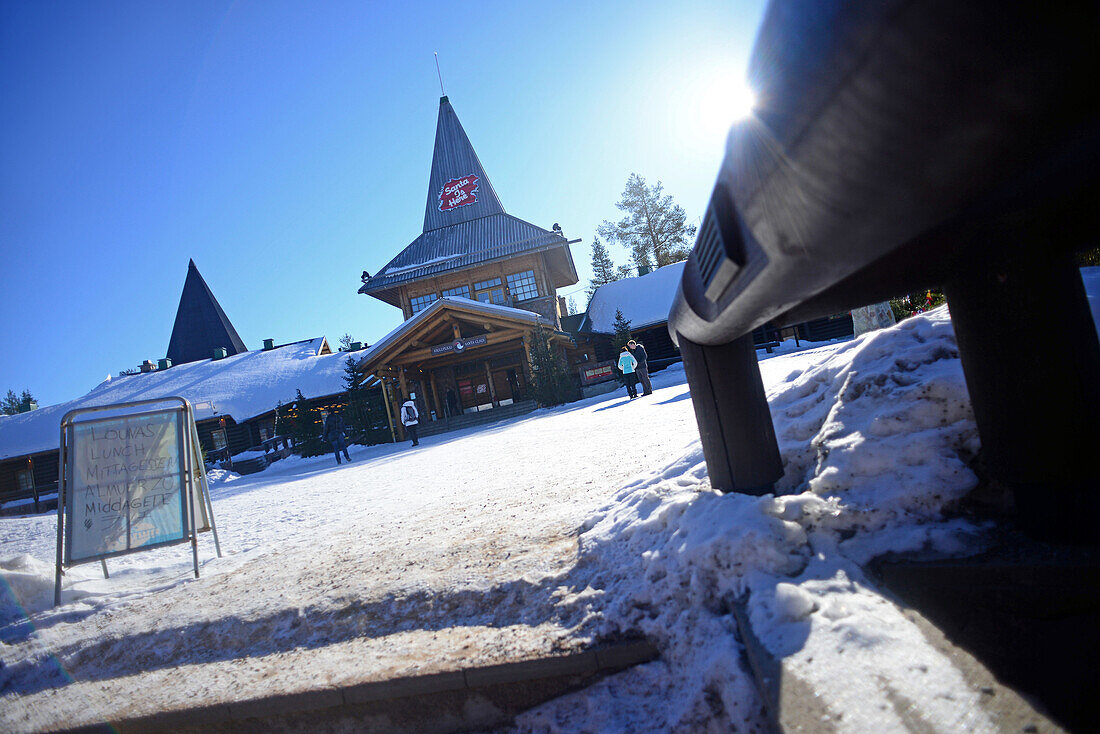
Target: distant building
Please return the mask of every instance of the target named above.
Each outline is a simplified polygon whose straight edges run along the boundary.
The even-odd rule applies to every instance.
[[[265,340],[263,349],[249,352],[191,261],[167,353],[176,359],[147,360],[138,368],[106,380],[81,398],[17,415],[0,417],[0,505],[10,512],[13,503],[25,503],[24,508],[33,509],[35,499],[57,494],[59,428],[62,417],[72,409],[169,396],[183,397],[193,404],[201,446],[209,453],[232,455],[260,445],[277,434],[275,407],[281,402],[290,413],[299,388],[312,406],[324,409],[343,406],[348,402],[343,379],[348,353],[333,353],[324,337],[277,345],[271,340]],[[369,350],[354,352],[355,358],[362,358]]]
[[[616,358],[613,346],[616,312],[620,312],[628,322],[631,338],[644,343],[651,366],[659,367],[680,360],[680,354],[668,331],[668,314],[680,284],[686,261],[664,266],[636,277],[621,279],[598,287],[593,294],[586,312],[563,320],[563,328],[572,333],[579,344],[589,344],[596,360],[602,363]],[[770,351],[781,338],[793,338],[811,341],[825,341],[853,336],[852,314],[845,312],[779,329],[769,324],[762,325],[752,332],[756,346]],[[588,366],[587,371],[593,371],[596,367]]]
[[[679,352],[668,333],[667,325],[668,313],[678,288],[685,263],[679,262],[659,268],[638,277],[626,278],[599,286],[593,294],[586,311],[574,330],[580,335],[593,337],[597,359],[605,360],[612,359],[611,340],[615,333],[614,321],[618,310],[630,324],[631,337],[644,343],[650,362],[674,361],[679,358]]]
[[[567,240],[557,225],[547,230],[506,213],[450,103],[444,95],[440,103],[422,233],[372,277],[364,271],[361,292],[402,309],[405,323],[377,344],[360,368],[384,382],[393,407],[415,393],[422,414],[429,422],[512,405],[527,400],[530,381],[529,355],[523,338],[540,325],[550,331],[555,348],[564,354],[575,345],[560,328],[564,304],[556,289],[579,282]]]

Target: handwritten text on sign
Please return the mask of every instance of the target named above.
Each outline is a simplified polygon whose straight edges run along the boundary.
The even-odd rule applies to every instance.
[[[186,536],[180,461],[182,457],[179,411],[172,410],[75,424],[71,429],[72,483],[68,499],[70,541],[68,545],[69,562],[182,540]]]

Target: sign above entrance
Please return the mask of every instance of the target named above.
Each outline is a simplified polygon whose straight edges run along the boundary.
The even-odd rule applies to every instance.
[[[439,198],[439,211],[448,211],[458,207],[476,203],[476,193],[478,189],[479,176],[469,175],[463,177],[451,179],[442,186]]]
[[[449,343],[437,345],[431,347],[431,354],[435,356],[450,353],[462,353],[468,348],[481,346],[487,343],[487,335],[480,335],[463,339],[459,339]]]

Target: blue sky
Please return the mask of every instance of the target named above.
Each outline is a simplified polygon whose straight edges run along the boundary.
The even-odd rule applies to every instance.
[[[507,212],[546,228],[558,221],[571,240],[582,283],[560,291],[583,307],[592,236],[600,221],[619,216],[614,205],[630,172],[661,180],[694,222],[701,216],[720,161],[730,114],[722,100],[739,90],[763,2],[517,4],[513,3],[227,2],[27,2],[0,2],[0,391],[30,389],[43,405],[78,397],[111,374],[165,354],[189,259],[196,264],[248,347],[325,335],[334,345],[344,332],[371,343],[400,323],[400,310],[356,293],[362,269],[375,272],[421,232],[439,96],[433,53],[438,50],[447,92]]]

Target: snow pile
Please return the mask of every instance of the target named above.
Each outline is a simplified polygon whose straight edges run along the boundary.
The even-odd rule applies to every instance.
[[[20,554],[0,561],[0,626],[4,626],[22,618],[28,612],[40,611],[52,605],[54,588],[54,567],[27,554]]]
[[[949,730],[962,725],[980,730],[987,723],[966,713],[975,700],[949,662],[925,643],[919,631],[889,602],[867,588],[856,563],[886,551],[931,547],[954,553],[977,549],[976,529],[963,521],[942,521],[942,509],[977,483],[965,463],[978,446],[947,309],[941,309],[839,346],[821,360],[778,377],[773,370],[786,366],[781,359],[761,362],[786,472],[778,488],[788,496],[721,495],[710,489],[699,444],[679,460],[628,485],[582,529],[578,567],[558,592],[558,607],[579,633],[598,639],[641,633],[658,644],[663,658],[531,711],[519,720],[523,731],[612,730],[669,731],[765,730],[762,707],[748,672],[743,667],[733,607],[749,591],[754,628],[774,656],[800,655],[814,684],[824,686],[826,704],[847,716],[835,724],[846,731],[892,730],[891,717],[873,718],[894,693],[920,703],[928,720]],[[848,684],[856,660],[865,668],[862,686]],[[651,706],[655,685],[668,705],[658,709]]]
[[[784,477],[777,485],[778,494],[807,491],[813,496],[780,501],[784,518],[840,532],[876,531],[938,517],[943,505],[966,494],[978,481],[967,465],[977,453],[979,442],[948,311],[943,307],[844,344],[825,360],[804,371],[794,370],[782,383],[771,388],[768,395],[785,469]],[[876,547],[873,555],[886,549]]]
[[[814,557],[800,576],[781,582],[765,576],[753,580],[749,606],[752,626],[772,654],[785,659],[787,671],[807,683],[828,709],[833,730],[852,732],[912,731],[906,718],[915,711],[937,731],[993,732],[998,730],[982,708],[982,692],[973,689],[952,662],[928,644],[921,631],[891,602],[875,592],[858,567],[837,554],[824,552]]]

